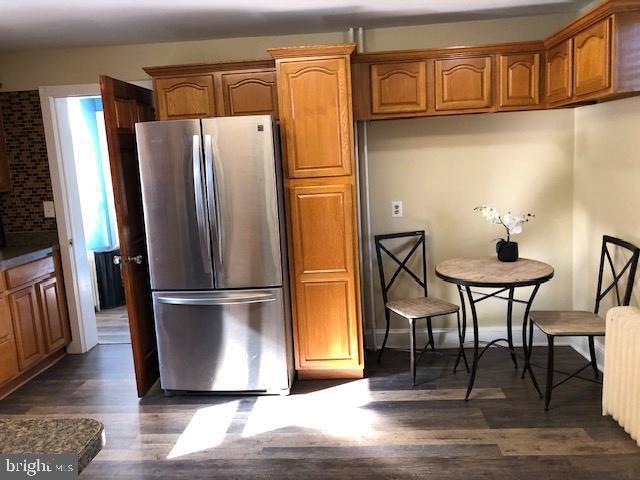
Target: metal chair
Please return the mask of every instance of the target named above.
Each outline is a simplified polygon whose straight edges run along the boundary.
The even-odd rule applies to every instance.
[[[426,259],[426,243],[425,230],[381,235],[375,235],[375,243],[385,312],[386,328],[383,343],[378,355],[378,362],[380,362],[388,338],[390,323],[390,315],[391,311],[407,319],[410,325],[410,364],[412,379],[412,385],[415,386],[416,370],[416,339],[416,321],[420,319],[426,319],[428,341],[420,354],[419,359],[429,346],[435,350],[431,319],[438,316],[456,313],[458,325],[458,334],[460,345],[454,369],[454,373],[462,357],[468,373],[469,369],[463,346],[466,327],[466,319],[464,315],[462,325],[460,319],[460,306],[432,297],[428,297]],[[397,300],[389,301],[388,294],[402,270],[406,272],[424,291],[424,297]],[[401,260],[385,246],[384,241],[402,239],[415,242],[411,247],[405,257]],[[422,279],[406,265],[421,246],[422,258]],[[383,253],[397,264],[388,282],[386,280],[383,262]]]
[[[589,381],[593,380],[577,376],[591,365],[595,378],[599,378],[594,342],[594,336],[605,336],[605,319],[598,314],[601,300],[614,289],[618,306],[628,306],[630,301],[640,254],[640,248],[626,241],[610,236],[604,235],[603,239],[596,293],[595,308],[593,313],[586,311],[531,311],[529,318],[529,345],[527,363],[530,359],[534,324],[547,336],[548,344],[548,354],[545,402],[545,410],[549,409],[552,390],[574,377]],[[590,354],[590,362],[555,385],[553,384],[554,366],[554,340],[556,336],[577,336],[588,337]],[[611,245],[630,252],[631,256],[619,272],[617,272],[609,249]],[[613,277],[612,283],[603,290],[603,276],[606,258]],[[623,297],[621,299],[619,286],[626,271],[628,271],[627,279]]]

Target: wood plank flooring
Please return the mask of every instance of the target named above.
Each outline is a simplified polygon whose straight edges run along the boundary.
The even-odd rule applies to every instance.
[[[371,354],[367,362],[367,378],[354,381],[299,381],[290,397],[195,396],[166,398],[157,387],[141,401],[136,398],[130,345],[100,345],[84,356],[70,355],[0,403],[0,416],[89,416],[105,423],[107,445],[80,476],[87,479],[121,478],[126,479],[233,479],[256,478],[295,479],[370,479],[397,478],[559,480],[637,480],[640,476],[640,449],[611,418],[601,416],[599,386],[575,380],[556,390],[550,412],[545,412],[529,382],[521,380],[506,351],[492,348],[482,359],[472,401],[463,402],[467,373],[452,374],[453,352],[425,355],[418,367],[418,387],[409,387],[408,352],[386,351],[381,366],[376,365]],[[578,366],[585,360],[568,347],[557,348],[557,367],[567,371]],[[544,364],[545,349],[536,347],[534,363]],[[538,379],[543,381],[544,371],[537,366]]]
[[[131,343],[128,319],[127,307],[124,305],[116,308],[103,310],[96,312],[96,317],[98,336],[98,340],[100,344],[114,344]]]

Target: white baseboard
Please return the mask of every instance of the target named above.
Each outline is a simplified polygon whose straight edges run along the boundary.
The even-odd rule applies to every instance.
[[[436,347],[441,348],[457,348],[459,343],[458,338],[458,333],[456,328],[434,328],[433,331]],[[387,343],[387,347],[394,348],[409,349],[409,328],[403,329],[390,329]],[[507,334],[506,327],[479,327],[479,335],[480,341],[490,341],[497,338],[506,338]],[[416,328],[416,345],[420,348],[427,343],[426,327]],[[534,334],[533,345],[538,346],[543,346],[547,345],[546,336],[536,329],[534,329]],[[514,326],[513,333],[513,341],[515,346],[522,346],[522,331],[521,326]],[[385,329],[375,329],[376,344],[381,347],[384,337]],[[470,346],[469,342],[473,340],[473,333],[472,329],[467,328],[465,343]],[[560,338],[556,338],[556,345],[572,345],[568,339]]]

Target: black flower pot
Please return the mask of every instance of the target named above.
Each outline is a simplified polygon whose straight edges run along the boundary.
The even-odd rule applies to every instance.
[[[503,262],[514,262],[518,260],[518,243],[504,240],[499,240],[496,244],[496,250],[498,259]]]

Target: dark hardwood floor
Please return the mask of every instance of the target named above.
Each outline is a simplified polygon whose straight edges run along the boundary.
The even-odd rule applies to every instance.
[[[84,356],[69,356],[0,403],[0,415],[88,416],[104,422],[107,444],[82,474],[80,478],[167,479],[251,478],[338,479],[409,478],[460,479],[628,480],[640,478],[640,449],[611,418],[601,416],[599,385],[573,380],[555,391],[550,412],[545,412],[530,383],[520,379],[506,351],[492,349],[483,357],[472,401],[463,402],[467,377],[463,370],[452,374],[453,355],[449,350],[446,355],[428,354],[419,363],[417,388],[409,387],[407,352],[386,351],[381,367],[369,360],[366,379],[355,381],[299,381],[290,397],[217,397],[211,396],[165,397],[157,388],[141,401],[136,398],[129,345],[100,345]],[[569,370],[585,361],[567,346],[557,349],[557,368]],[[534,363],[544,363],[545,348],[536,348]],[[545,372],[536,367],[540,381]]]
[[[131,343],[131,339],[129,329],[129,325],[127,309],[126,305],[114,308],[102,310],[96,313],[96,320],[98,336],[98,342],[101,344],[114,344]]]

